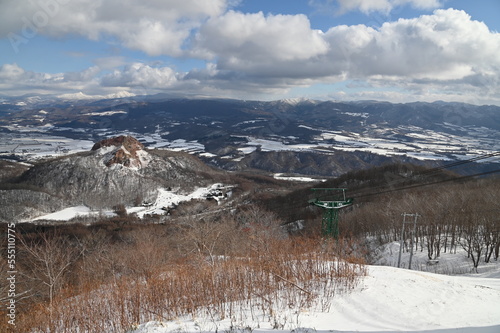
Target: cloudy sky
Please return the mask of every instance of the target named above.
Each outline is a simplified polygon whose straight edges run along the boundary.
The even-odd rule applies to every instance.
[[[47,94],[62,96],[89,95],[170,93],[174,95],[205,96],[268,100],[301,97],[319,99],[351,100],[370,99],[403,102],[441,100],[500,105],[500,0],[178,0],[0,0],[0,95]]]

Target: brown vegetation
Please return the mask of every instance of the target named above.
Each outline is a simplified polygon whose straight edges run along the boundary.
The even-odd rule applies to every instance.
[[[124,332],[135,324],[150,320],[166,320],[185,315],[204,315],[213,318],[227,318],[240,322],[246,314],[240,308],[260,308],[276,328],[282,327],[292,319],[279,316],[280,310],[293,306],[304,308],[314,306],[326,310],[335,294],[352,289],[365,272],[360,258],[348,258],[355,262],[350,264],[340,258],[345,256],[342,243],[309,238],[290,238],[281,230],[279,220],[272,214],[250,206],[239,214],[223,213],[203,216],[187,215],[162,225],[120,223],[108,221],[86,227],[81,225],[49,226],[18,225],[18,232],[23,235],[18,240],[18,270],[22,276],[17,289],[25,296],[17,305],[16,331],[59,332]],[[9,332],[9,325],[1,321],[0,331]]]
[[[77,224],[54,226],[18,224],[17,261],[19,270],[16,331],[59,332],[123,332],[139,323],[151,320],[169,320],[185,315],[205,316],[214,319],[228,318],[232,321],[243,321],[241,308],[260,308],[277,329],[292,319],[279,316],[278,311],[289,307],[314,307],[327,310],[335,294],[353,288],[365,272],[363,265],[365,259],[371,258],[364,241],[375,242],[379,245],[400,240],[403,212],[420,214],[412,243],[409,232],[404,234],[404,250],[426,251],[429,260],[437,260],[442,253],[465,249],[475,268],[483,261],[498,260],[500,244],[500,221],[498,217],[500,192],[499,179],[493,178],[456,182],[451,174],[436,174],[429,178],[423,168],[395,165],[350,174],[320,185],[324,187],[348,187],[348,193],[357,197],[353,205],[340,212],[340,241],[326,240],[319,235],[321,210],[306,204],[312,191],[303,184],[298,185],[251,173],[235,175],[219,174],[212,177],[239,184],[233,191],[233,204],[218,206],[212,201],[193,201],[178,206],[170,216],[160,219],[153,217],[143,220],[127,213],[123,204],[115,205],[116,217],[95,222],[88,226]],[[291,237],[282,225],[298,219],[305,221],[306,229]],[[0,263],[0,279],[5,280],[6,264],[2,256]],[[1,321],[0,332],[8,332],[8,325]],[[410,186],[433,181],[433,186]],[[6,244],[0,243],[3,254]],[[136,193],[138,203],[143,199]]]

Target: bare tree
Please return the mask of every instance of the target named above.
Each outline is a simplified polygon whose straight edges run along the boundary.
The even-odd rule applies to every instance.
[[[81,256],[78,262],[77,278],[80,285],[93,281],[106,281],[107,278],[113,277],[113,269],[115,262],[110,253],[112,249],[111,241],[111,237],[101,230],[92,232],[89,237],[82,237],[77,239],[79,251]]]
[[[484,225],[483,239],[485,247],[485,255],[484,259],[485,263],[490,262],[491,257],[495,250],[496,250],[494,258],[497,259],[498,257],[498,249],[500,245],[500,230],[498,230],[498,225],[497,225],[495,217],[491,216],[487,216]]]
[[[473,269],[478,273],[478,267],[480,260],[485,248],[484,245],[484,226],[471,220],[469,222],[465,227],[463,231],[460,243],[463,249],[468,253],[468,257],[472,259],[473,265]]]
[[[66,276],[74,262],[76,261],[80,254],[77,248],[66,239],[54,233],[50,234],[40,232],[36,234],[36,240],[29,240],[25,237],[19,237],[20,243],[20,250],[24,252],[25,256],[27,271],[27,275],[35,281],[41,282],[47,288],[50,305],[50,314],[52,318],[52,305],[56,294],[64,285]]]
[[[237,228],[236,223],[232,217],[225,214],[218,215],[207,216],[202,220],[192,217],[185,218],[182,223],[183,227],[182,234],[183,245],[190,253],[196,253],[203,258],[207,258],[212,265],[214,265],[218,255],[226,255],[230,253],[234,250],[234,243],[237,238]]]

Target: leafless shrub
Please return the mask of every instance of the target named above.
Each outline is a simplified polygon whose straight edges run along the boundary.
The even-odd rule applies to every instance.
[[[23,237],[19,237],[20,251],[23,259],[25,276],[34,281],[34,286],[39,286],[37,292],[44,294],[48,294],[49,306],[49,318],[52,318],[53,312],[54,299],[59,291],[63,288],[67,280],[66,279],[71,267],[76,261],[80,254],[77,248],[71,245],[69,240],[55,233],[51,234],[39,233],[34,241]]]
[[[291,308],[306,308],[314,307],[327,311],[335,294],[353,289],[365,271],[360,260],[353,264],[344,261],[346,243],[307,238],[287,238],[266,228],[275,223],[264,223],[261,230],[248,230],[229,214],[210,220],[185,220],[175,231],[163,226],[147,226],[122,232],[120,241],[112,242],[105,232],[94,233],[92,238],[73,244],[80,256],[74,269],[88,272],[79,282],[78,292],[73,288],[54,288],[49,311],[38,304],[19,316],[19,327],[26,331],[49,332],[72,332],[76,331],[99,332],[123,332],[135,324],[150,320],[167,320],[186,315],[205,316],[214,320],[228,318],[235,324],[250,320],[267,320],[279,329],[295,320]],[[104,270],[113,277],[106,279],[97,271]],[[64,247],[68,247],[68,243],[53,243]],[[258,316],[257,312],[264,313],[266,319]],[[61,249],[52,248],[54,254]],[[263,239],[266,232],[271,236]],[[260,216],[258,212],[253,212],[254,216]],[[177,255],[181,249],[184,255]],[[95,273],[94,281],[91,272]],[[352,243],[348,247],[355,248]]]

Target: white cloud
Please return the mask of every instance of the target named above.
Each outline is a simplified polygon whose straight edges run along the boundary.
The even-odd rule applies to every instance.
[[[392,5],[390,0],[338,0],[339,6],[339,13],[342,14],[354,10],[358,10],[366,14],[373,12],[382,12],[388,14],[392,9]]]
[[[323,76],[326,70],[314,67],[320,58],[328,54],[330,47],[322,31],[311,29],[309,19],[304,15],[265,15],[261,12],[252,14],[245,14],[238,12],[230,11],[224,15],[210,20],[200,29],[196,37],[193,53],[199,55],[203,55],[216,63],[216,74],[218,81],[225,80],[236,82],[259,80],[251,85],[263,84],[271,88],[278,88],[270,86],[277,84],[280,89],[292,78],[296,78],[293,84],[303,84],[298,81],[310,80],[310,77]],[[193,74],[200,75],[196,70]]]
[[[25,42],[38,34],[54,36],[62,36],[70,34],[77,34],[92,40],[98,40],[110,37],[117,39],[127,47],[143,51],[151,55],[159,55],[164,54],[178,56],[183,53],[182,44],[189,35],[191,30],[200,26],[205,19],[222,14],[227,9],[227,0],[144,0],[140,1],[128,0],[40,0],[38,1],[1,1],[0,6],[0,37],[7,37],[11,42],[15,50],[19,49]]]
[[[39,73],[31,71],[27,71],[19,66],[15,63],[11,64],[5,64],[0,67],[0,90],[4,93],[8,93],[13,92],[13,95],[17,95],[29,93],[45,93],[57,87],[60,89],[64,83],[64,74],[57,74]]]
[[[25,72],[24,70],[15,63],[13,64],[5,64],[0,67],[0,80],[3,81],[18,80],[24,76]]]
[[[481,105],[487,104],[500,105],[500,96],[497,89],[500,85],[498,78],[489,78],[488,80],[493,85],[485,86],[486,78],[480,78],[480,85],[474,86],[460,82],[455,82],[441,83],[437,84],[433,81],[410,82],[404,81],[393,81],[390,86],[386,80],[370,80],[370,86],[365,85],[365,89],[347,88],[336,89],[332,88],[329,93],[319,96],[323,99],[350,100],[375,100],[388,101],[398,103],[404,103],[421,101],[426,102],[433,102],[439,100],[453,102],[460,102]]]
[[[63,74],[38,73],[31,71],[27,71],[22,68],[15,63],[11,64],[5,64],[0,67],[0,83],[5,87],[20,85],[29,85],[30,83],[41,86],[44,85],[49,85],[53,83],[63,82]]]
[[[325,32],[313,29],[306,15],[265,15],[261,13],[246,14],[233,11],[223,12],[227,2],[222,0],[213,2],[197,0],[173,1],[149,1],[146,5],[138,2],[111,0],[65,0],[67,4],[63,5],[61,0],[39,0],[44,1],[60,1],[60,14],[65,6],[74,10],[80,7],[82,13],[61,17],[54,15],[54,19],[39,30],[53,35],[77,32],[89,38],[100,38],[104,35],[110,35],[126,46],[153,54],[189,55],[206,59],[209,63],[205,69],[195,68],[186,73],[178,72],[170,67],[135,62],[129,65],[122,55],[95,59],[95,65],[80,72],[49,74],[27,71],[15,64],[6,64],[0,67],[0,88],[7,91],[29,92],[30,85],[35,91],[84,92],[112,93],[119,90],[136,91],[143,89],[150,92],[169,91],[200,93],[239,97],[286,93],[293,88],[351,80],[361,81],[376,88],[374,93],[384,97],[382,90],[390,90],[385,96],[402,96],[406,93],[425,98],[446,96],[453,97],[462,95],[472,99],[498,100],[500,93],[500,34],[490,31],[484,23],[475,21],[465,12],[451,9],[437,10],[432,14],[385,23],[376,29],[365,25],[335,26]],[[436,1],[383,0],[372,2],[371,6],[389,4],[389,8],[405,4],[433,7]],[[1,6],[6,7],[5,2],[0,5],[0,20],[4,15]],[[367,2],[356,0],[357,8]],[[21,1],[9,1],[8,5],[13,6]],[[193,36],[192,27],[197,33],[191,41],[189,36]]]
[[[464,11],[450,10],[437,10],[431,15],[385,23],[378,30],[364,25],[350,26],[335,26],[325,33],[312,30],[305,16],[265,16],[261,13],[255,14],[245,14],[232,12],[210,21],[200,31],[197,37],[199,52],[211,53],[216,63],[217,75],[230,75],[248,79],[270,79],[289,80],[292,85],[303,80],[318,80],[347,76],[352,78],[391,77],[414,79],[454,80],[485,72],[498,72],[500,67],[500,34],[490,32],[484,23],[472,20]]]
[[[140,63],[134,63],[127,66],[122,70],[115,70],[111,73],[104,76],[101,81],[102,85],[106,87],[142,87],[154,89],[157,88],[161,88],[165,89],[170,87],[176,83],[178,79],[174,70],[169,67],[152,67],[148,65]]]
[[[275,28],[277,16],[258,14],[245,14],[232,12],[210,21],[199,31],[197,47],[213,56],[214,65],[209,69],[191,71],[186,77],[220,87],[232,86],[256,92],[282,91],[294,87],[311,85],[317,83],[329,83],[352,79],[374,82],[380,87],[384,86],[390,89],[397,87],[418,95],[427,86],[437,91],[442,86],[442,92],[451,91],[455,95],[459,94],[480,96],[486,94],[492,97],[500,91],[500,84],[491,77],[500,77],[500,34],[490,31],[484,23],[472,20],[468,14],[458,10],[437,10],[431,15],[385,23],[379,29],[363,25],[349,26],[337,26],[324,33],[312,30],[303,16],[293,17],[278,17],[283,29]],[[292,39],[296,44],[281,43]]]
[[[401,19],[395,22],[384,23],[378,30],[368,28],[364,26],[334,27],[327,32],[325,37],[332,45],[338,45],[336,54],[332,52],[332,57],[349,62],[349,72],[351,76],[368,77],[373,75],[392,76],[411,78],[426,78],[440,80],[461,79],[471,75],[488,71],[498,71],[500,67],[500,59],[497,55],[500,51],[500,34],[490,32],[484,23],[471,20],[470,16],[462,11],[450,10],[436,10],[433,15],[427,15],[412,19]],[[348,40],[348,36],[358,36],[357,46]]]
[[[142,95],[168,89],[175,89],[183,75],[179,74],[169,67],[154,67],[140,63],[134,63],[127,65],[120,69],[116,69],[105,75],[99,66],[92,66],[79,72],[71,72],[50,74],[27,71],[15,63],[0,65],[0,90],[4,93],[12,93],[12,95],[19,95],[31,93],[64,95],[78,93],[93,95],[111,94],[126,91]]]
[[[54,73],[43,73],[26,70],[14,63],[0,66],[0,90],[4,93],[8,93],[14,96],[26,94],[68,94],[83,91],[89,94],[99,94],[106,93],[111,94],[126,89],[120,89],[117,87],[102,87],[100,81],[101,69],[97,66],[93,66],[78,72]]]
[[[311,29],[309,19],[304,15],[271,15],[265,16],[262,12],[251,14],[246,14],[239,12],[229,11],[224,15],[210,19],[201,29],[197,37],[197,51],[201,54],[205,53],[214,57],[221,57],[228,66],[246,66],[238,62],[242,60],[255,62],[260,61],[303,60],[327,53],[328,45],[323,39],[321,31]]]

